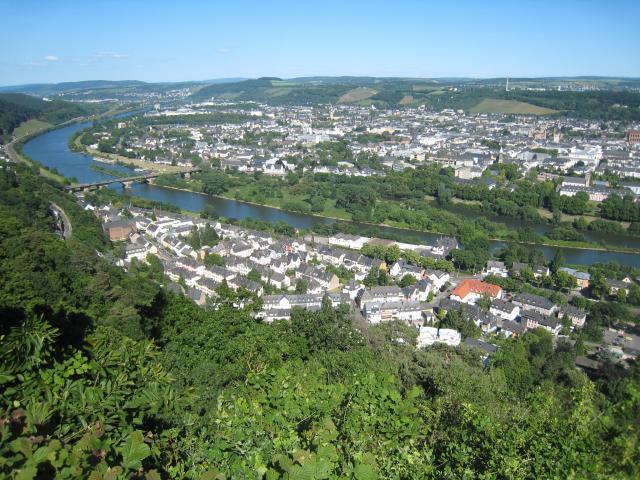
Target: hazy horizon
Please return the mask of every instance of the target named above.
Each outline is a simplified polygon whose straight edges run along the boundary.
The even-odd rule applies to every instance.
[[[481,77],[446,76],[437,77],[415,76],[388,76],[382,77],[371,75],[308,75],[297,77],[283,77],[268,74],[254,77],[222,77],[202,79],[192,79],[169,81],[160,80],[156,81],[146,81],[133,78],[113,79],[100,78],[71,80],[58,82],[33,82],[17,84],[0,84],[0,88],[4,88],[37,85],[53,85],[71,83],[106,82],[139,82],[153,84],[210,83],[226,83],[239,82],[249,80],[255,80],[261,78],[278,78],[284,80],[297,80],[311,78],[329,78],[333,79],[344,78],[366,78],[408,80],[412,79],[419,80],[503,80],[507,78],[511,81],[540,80],[585,79],[610,79],[633,80],[640,80],[640,76],[589,75],[577,75],[573,76],[565,75],[544,76],[514,77],[497,76]]]

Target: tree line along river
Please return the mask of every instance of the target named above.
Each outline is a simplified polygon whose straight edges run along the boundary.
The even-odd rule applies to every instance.
[[[221,216],[240,219],[249,218],[272,222],[282,221],[295,227],[308,229],[316,225],[331,223],[335,220],[310,215],[284,211],[274,208],[256,205],[238,201],[140,183],[134,183],[131,189],[131,195],[174,205],[189,211],[200,211],[208,204],[212,205]],[[34,160],[57,171],[67,177],[74,177],[81,183],[89,183],[114,178],[108,173],[94,169],[105,164],[95,161],[91,156],[71,150],[68,145],[68,138],[78,131],[88,127],[91,123],[79,123],[46,132],[29,140],[23,147],[23,151]],[[640,254],[580,249],[562,247],[561,250],[567,263],[574,264],[590,265],[594,263],[614,261],[631,266],[640,267]],[[387,231],[395,236],[406,236],[408,242],[417,240],[432,244],[438,238],[438,234],[386,227],[376,227]],[[629,247],[640,248],[640,240],[628,237],[607,235],[606,239],[609,244]],[[511,219],[491,217],[491,220],[498,221],[514,228],[523,224]],[[546,258],[552,259],[558,247],[538,246],[543,252]],[[136,174],[131,168],[113,164],[108,169],[120,171],[125,174]],[[599,234],[585,234],[588,240],[597,241],[601,240]],[[542,225],[531,226],[541,234],[546,227]],[[496,249],[502,247],[503,242],[494,241],[491,248]],[[111,188],[122,188],[120,184],[115,183]]]

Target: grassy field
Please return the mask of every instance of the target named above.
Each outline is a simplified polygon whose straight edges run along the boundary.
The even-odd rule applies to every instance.
[[[277,196],[261,197],[257,199],[253,191],[254,189],[252,185],[247,185],[239,187],[231,187],[224,195],[225,197],[232,198],[279,208],[283,208],[287,201],[293,200],[304,201],[306,196],[293,195],[289,192],[285,190],[278,192]],[[323,211],[313,213],[316,215],[341,219],[344,220],[351,220],[351,214],[335,206],[335,199],[326,199]]]
[[[289,87],[276,87],[272,88],[269,88],[265,89],[265,94],[270,97],[275,97],[287,95],[292,92],[293,88]]]
[[[136,158],[131,158],[113,154],[105,153],[86,147],[85,152],[99,159],[103,159],[123,162],[127,164],[133,164],[138,168],[142,168],[151,171],[165,173],[169,173],[184,170],[184,167],[169,165],[165,165]],[[80,146],[79,139],[81,137],[77,137],[75,142],[76,146]]]
[[[20,138],[24,136],[32,134],[50,127],[53,125],[50,123],[35,119],[31,119],[20,124],[20,126],[15,129],[13,133],[16,138]]]
[[[400,100],[399,104],[402,105],[410,105],[413,103],[414,99],[414,97],[410,95],[406,95]]]
[[[271,80],[271,85],[275,87],[295,87],[299,86],[299,83],[291,81],[283,80]]]
[[[439,90],[441,87],[437,85],[428,85],[420,84],[418,85],[414,85],[412,86],[412,90],[416,92],[427,92],[432,91]]]
[[[358,87],[349,91],[344,94],[339,98],[338,103],[351,103],[361,101],[371,97],[377,93],[377,91],[368,87]]]
[[[480,103],[469,109],[469,113],[492,113],[513,114],[536,115],[548,115],[558,112],[555,110],[541,107],[527,103],[513,100],[506,100],[492,99],[483,99]]]

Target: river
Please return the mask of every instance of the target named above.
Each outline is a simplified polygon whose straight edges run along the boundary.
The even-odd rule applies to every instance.
[[[200,211],[208,204],[212,205],[220,216],[239,219],[250,218],[271,222],[282,221],[295,227],[308,229],[316,225],[332,223],[332,219],[279,210],[274,208],[249,204],[244,202],[177,190],[148,184],[136,183],[131,187],[131,195],[172,204],[189,211]],[[106,166],[88,155],[71,151],[68,145],[68,139],[74,133],[91,125],[90,123],[79,123],[43,133],[28,141],[23,147],[23,152],[36,161],[51,168],[55,168],[61,174],[67,177],[75,177],[80,183],[89,183],[114,177],[94,169],[90,166]],[[640,267],[640,255],[617,252],[606,252],[586,249],[560,248],[568,264],[590,265],[594,263],[614,261],[624,264]],[[406,242],[419,241],[432,244],[440,235],[408,230],[384,227],[384,229],[395,236],[401,235]],[[541,249],[547,259],[552,259],[558,247],[535,246]],[[131,168],[108,164],[108,168],[127,173],[136,174]],[[496,250],[502,246],[503,242],[493,242],[492,249]],[[111,188],[122,188],[117,182]],[[636,246],[636,242],[630,240],[629,246]]]

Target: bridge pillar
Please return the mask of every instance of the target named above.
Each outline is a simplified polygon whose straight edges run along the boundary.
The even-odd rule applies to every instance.
[[[124,189],[130,189],[133,183],[133,181],[124,181],[119,183],[123,184],[122,185]]]

